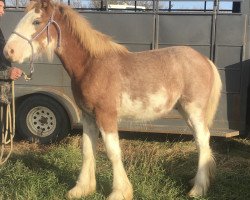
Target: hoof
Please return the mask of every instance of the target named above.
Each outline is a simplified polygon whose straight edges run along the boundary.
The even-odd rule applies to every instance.
[[[69,199],[79,199],[79,198],[87,196],[95,192],[95,188],[87,188],[83,186],[76,185],[76,186],[69,191],[66,196],[68,200]]]
[[[196,186],[198,185],[194,186],[188,194],[189,197],[194,197],[192,198],[197,197],[201,197],[206,195],[207,189],[206,189],[201,186]]]
[[[109,196],[107,199],[108,200],[131,200],[133,199],[133,195],[132,191],[128,191],[124,192],[117,190],[118,191],[113,191]]]

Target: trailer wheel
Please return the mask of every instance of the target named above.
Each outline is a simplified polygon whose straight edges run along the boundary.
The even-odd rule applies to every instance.
[[[67,114],[64,109],[57,101],[50,97],[42,94],[38,94],[30,96],[22,101],[17,110],[16,121],[16,130],[18,134],[31,142],[36,142],[44,144],[52,143],[58,141],[64,137],[68,134],[70,129],[70,125],[69,120]]]

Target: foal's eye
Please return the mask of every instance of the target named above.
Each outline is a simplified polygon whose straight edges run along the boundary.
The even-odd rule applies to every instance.
[[[34,20],[32,24],[36,26],[38,26],[41,22],[38,20]]]

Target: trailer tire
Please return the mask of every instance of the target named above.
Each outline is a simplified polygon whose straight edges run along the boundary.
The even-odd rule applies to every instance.
[[[70,129],[70,125],[68,117],[66,112],[62,106],[58,102],[52,98],[46,95],[40,94],[36,94],[24,99],[19,105],[17,110],[16,121],[16,130],[19,135],[31,142],[37,142],[43,144],[47,144],[55,142],[60,140],[68,134]]]

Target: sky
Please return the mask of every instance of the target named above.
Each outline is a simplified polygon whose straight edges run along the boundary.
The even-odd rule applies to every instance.
[[[177,1],[173,3],[173,8],[177,9],[184,8],[192,9],[193,8],[202,8],[200,9],[204,8],[204,1],[191,1],[187,2],[183,1]],[[220,8],[223,9],[231,9],[232,7],[232,2],[221,2],[220,4]],[[212,9],[213,7],[213,1],[208,1],[207,3],[207,7],[208,9]]]
[[[172,3],[173,7],[171,8],[176,9],[203,9],[204,7],[204,1],[206,0],[200,1],[198,0],[194,1],[191,0],[187,2],[179,0],[180,1],[175,1],[173,0]],[[222,1],[220,4],[220,9],[231,9],[232,7],[232,1],[227,1],[223,2],[223,0]],[[6,6],[14,6],[16,2],[16,0],[5,0],[6,4]],[[160,0],[162,6],[163,4],[164,8],[168,8],[168,6],[169,4],[167,0],[163,0],[163,1]],[[85,7],[92,1],[90,0],[80,0],[82,4]],[[213,0],[212,2],[211,0],[207,2],[207,9],[212,9],[213,5]],[[24,3],[24,4],[28,2],[28,0],[18,0],[22,3]],[[66,3],[69,1],[67,0],[60,0]],[[78,0],[71,0],[72,2],[76,1],[80,1]],[[114,3],[113,3],[111,4],[116,4]]]

